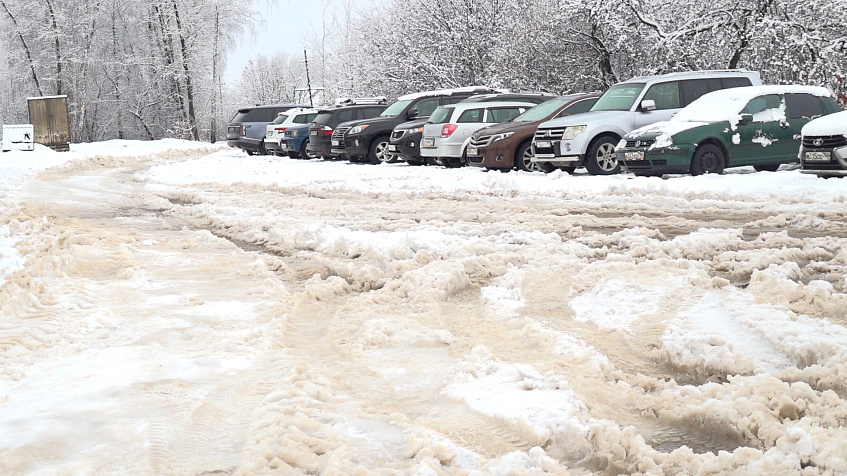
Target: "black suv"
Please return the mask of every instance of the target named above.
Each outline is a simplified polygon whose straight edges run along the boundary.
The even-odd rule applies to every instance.
[[[295,108],[309,106],[278,104],[240,108],[228,125],[226,138],[228,146],[244,149],[249,155],[260,154],[265,155],[264,139],[266,134],[267,125],[274,121],[280,113]]]
[[[390,137],[388,151],[411,165],[425,165],[428,160],[420,155],[420,142],[422,138],[424,125],[428,120],[428,116],[411,121],[398,124],[394,129]],[[458,101],[444,102],[442,104],[450,104],[458,102],[481,102],[504,101],[525,101],[539,104],[556,97],[545,93],[507,93],[491,92],[482,94],[476,94],[462,98]]]
[[[389,139],[395,127],[404,122],[427,117],[440,105],[453,104],[475,94],[499,92],[493,89],[482,87],[466,87],[468,88],[448,89],[417,93],[401,97],[374,119],[351,122],[338,127],[333,138],[332,156],[340,158],[345,158],[352,162],[366,162],[374,164],[385,162],[393,162],[398,158],[394,152],[389,149]]]
[[[322,157],[327,159],[332,157],[331,152],[332,145],[335,141],[334,133],[339,124],[358,120],[374,118],[387,109],[387,102],[384,97],[376,99],[368,99],[346,100],[332,107],[326,108],[317,108],[317,115],[309,128],[309,141],[306,149],[307,155],[315,158]]]

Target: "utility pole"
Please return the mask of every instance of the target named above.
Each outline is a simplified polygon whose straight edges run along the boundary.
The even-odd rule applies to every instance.
[[[304,48],[304,55],[305,67],[307,82],[307,87],[309,94],[310,106],[313,106],[312,90],[310,82],[308,63],[308,58],[306,48]]]

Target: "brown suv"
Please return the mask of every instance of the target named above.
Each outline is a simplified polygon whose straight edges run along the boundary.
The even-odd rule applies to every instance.
[[[513,168],[528,171],[552,171],[553,167],[546,164],[532,162],[531,142],[539,123],[556,118],[586,112],[596,101],[601,93],[580,93],[555,98],[544,102],[525,112],[511,121],[488,126],[474,133],[467,148],[467,156],[469,165],[493,169],[502,169],[509,170]]]

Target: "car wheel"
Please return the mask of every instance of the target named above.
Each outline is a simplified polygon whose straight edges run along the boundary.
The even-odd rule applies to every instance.
[[[308,155],[308,153],[306,149],[308,144],[309,144],[309,140],[305,140],[301,145],[299,154],[299,158],[306,160],[309,160],[313,158]]]
[[[754,169],[758,172],[767,171],[771,172],[775,172],[779,169],[780,165],[781,164],[767,164],[763,165],[753,165]]]
[[[725,159],[723,152],[719,147],[713,144],[705,144],[695,151],[690,168],[691,175],[714,174],[722,174],[724,169]]]
[[[396,155],[388,151],[389,143],[389,138],[385,136],[375,138],[371,143],[369,151],[368,160],[370,164],[393,163],[396,159]]]
[[[514,162],[515,167],[519,170],[531,172],[539,171],[547,173],[551,172],[554,169],[552,165],[545,163],[536,163],[531,160],[533,156],[530,142],[527,142],[518,147],[515,153]]]
[[[616,174],[621,171],[621,167],[617,160],[615,153],[616,146],[618,139],[613,136],[607,135],[603,135],[596,139],[589,148],[585,160],[585,166],[589,173],[593,175],[607,175]]]

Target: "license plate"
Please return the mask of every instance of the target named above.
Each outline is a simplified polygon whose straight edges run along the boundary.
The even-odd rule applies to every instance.
[[[479,150],[476,148],[468,148],[467,151],[467,155],[470,156],[478,156],[479,154]]]
[[[392,152],[397,152],[398,150],[397,146],[395,145],[389,145],[388,148],[389,151]]]
[[[332,146],[340,146],[340,141],[338,140],[332,140],[331,143]]]
[[[317,131],[315,130],[311,131],[310,132],[310,136],[317,136]]]
[[[535,143],[536,148],[550,148],[552,147],[552,143],[548,141],[539,141]]]
[[[423,147],[435,147],[435,139],[433,138],[424,138],[423,141]]]
[[[804,157],[806,161],[831,161],[831,152],[806,152]]]
[[[640,161],[645,159],[644,152],[642,151],[634,151],[632,152],[626,152],[624,153],[624,157],[626,161]]]

